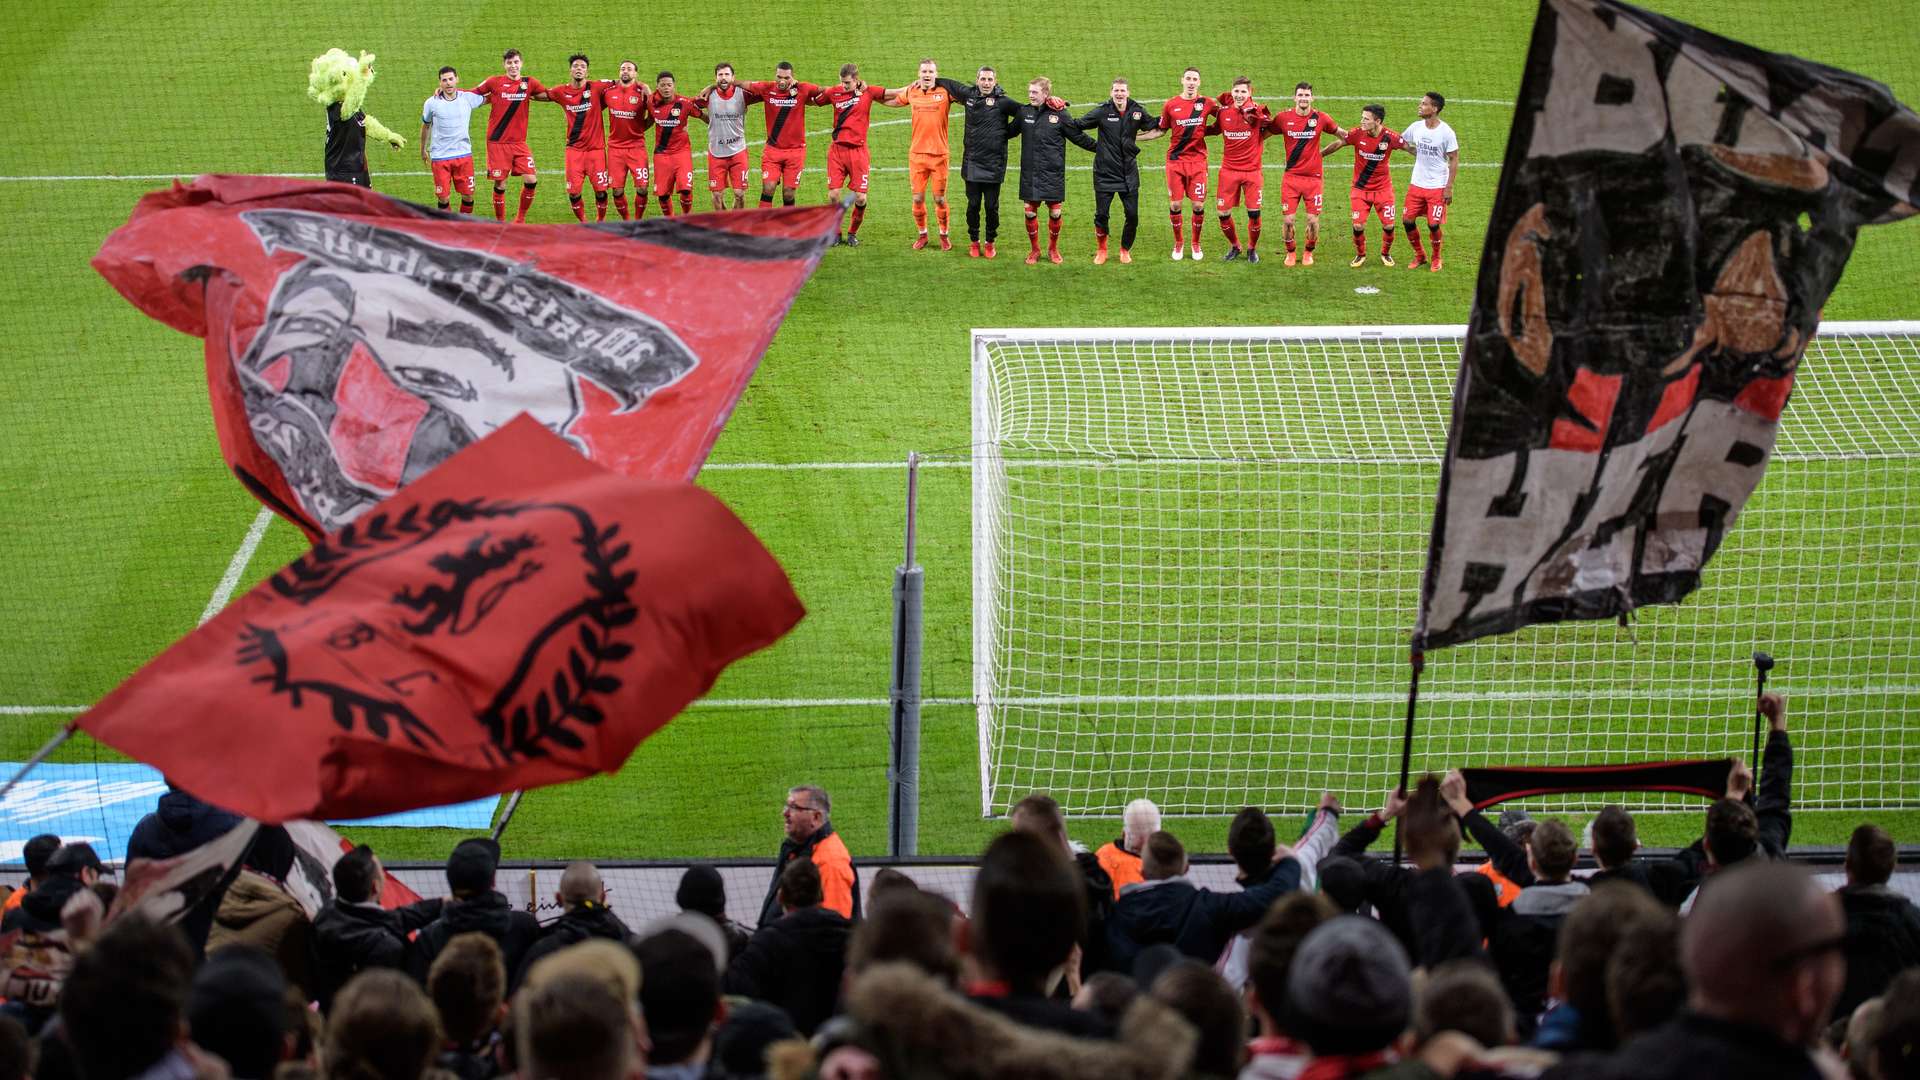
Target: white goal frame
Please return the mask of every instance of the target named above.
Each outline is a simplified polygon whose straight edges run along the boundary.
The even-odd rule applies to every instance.
[[[973,640],[973,703],[975,707],[983,817],[993,817],[993,737],[995,699],[995,613],[999,606],[995,545],[999,540],[998,506],[994,487],[1006,473],[999,440],[1002,434],[991,382],[991,347],[1032,343],[1062,344],[1108,342],[1142,345],[1161,343],[1347,339],[1360,342],[1405,339],[1464,341],[1468,327],[1457,324],[1409,324],[1378,326],[1010,328],[978,328],[971,330],[971,545]],[[1920,336],[1920,320],[1830,321],[1820,324],[1818,337],[1881,335]],[[1048,700],[1089,702],[1094,699],[1062,698]],[[1416,612],[1409,610],[1405,615],[1410,628]],[[1074,458],[1098,457],[1082,450]]]

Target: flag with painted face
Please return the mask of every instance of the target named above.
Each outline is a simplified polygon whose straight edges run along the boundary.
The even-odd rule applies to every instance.
[[[746,526],[712,495],[689,483],[634,480],[592,464],[539,422],[523,415],[332,533],[162,653],[75,722],[106,745],[162,770],[175,785],[207,801],[265,823],[360,818],[452,803],[617,771],[638,744],[708,690],[725,666],[783,636],[804,613],[782,568]],[[322,901],[321,843],[307,839],[298,864]]]
[[[1446,646],[1540,622],[1622,616],[1645,604],[1677,602],[1692,592],[1767,465],[1798,366],[1862,225],[1910,216],[1920,195],[1920,118],[1872,80],[1794,57],[1765,52],[1614,0],[1544,0],[1539,9],[1491,221],[1461,366],[1414,641],[1415,650]]]
[[[703,215],[595,225],[514,226],[431,210],[352,186],[270,177],[208,176],[142,198],[128,223],[107,238],[92,265],[136,307],[172,327],[205,339],[206,369],[222,450],[235,475],[262,501],[315,538],[355,520],[375,504],[524,411],[593,461],[636,478],[688,480],[695,476],[794,297],[837,232],[840,208],[821,206],[739,215]]]

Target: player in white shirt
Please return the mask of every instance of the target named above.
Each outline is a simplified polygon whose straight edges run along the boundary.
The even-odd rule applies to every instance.
[[[1439,93],[1429,92],[1420,100],[1418,107],[1419,122],[1408,127],[1402,134],[1402,139],[1416,159],[1402,215],[1402,225],[1415,254],[1407,268],[1419,269],[1429,260],[1417,233],[1417,222],[1425,216],[1432,245],[1430,268],[1435,273],[1441,269],[1442,237],[1447,208],[1452,201],[1459,163],[1459,145],[1453,129],[1439,117],[1446,100]]]
[[[419,144],[423,161],[430,166],[439,208],[448,211],[452,192],[457,190],[461,196],[461,214],[472,214],[474,209],[474,174],[469,126],[471,112],[487,102],[485,98],[458,88],[457,70],[450,65],[439,70],[439,90],[424,103]]]

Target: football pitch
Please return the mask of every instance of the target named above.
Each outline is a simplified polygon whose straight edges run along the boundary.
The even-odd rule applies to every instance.
[[[585,51],[602,79],[631,57],[646,75],[671,68],[688,94],[724,59],[745,79],[771,78],[776,61],[792,61],[801,80],[825,84],[851,59],[872,84],[904,85],[926,55],[959,80],[990,63],[1012,91],[1042,73],[1076,106],[1094,105],[1119,73],[1150,103],[1176,92],[1182,67],[1199,65],[1209,94],[1243,73],[1270,99],[1310,79],[1325,109],[1350,126],[1368,101],[1386,103],[1388,127],[1404,127],[1422,91],[1444,92],[1463,161],[1440,274],[1394,269],[1352,269],[1343,195],[1349,157],[1331,159],[1319,265],[1283,269],[1277,200],[1270,195],[1261,266],[1219,262],[1226,245],[1209,214],[1205,263],[1171,262],[1157,145],[1144,148],[1140,235],[1133,265],[1092,266],[1090,157],[1070,149],[1063,266],[1028,267],[1015,185],[1003,194],[999,258],[966,258],[963,185],[952,176],[954,252],[910,251],[905,111],[875,109],[871,200],[859,248],[831,250],[779,332],[700,478],[780,556],[810,614],[785,641],[734,666],[706,699],[641,746],[621,774],[527,794],[506,838],[511,858],[765,856],[778,843],[781,796],[792,783],[818,783],[833,793],[835,822],[857,855],[886,850],[892,571],[901,558],[907,453],[944,451],[954,463],[922,472],[918,537],[927,583],[920,848],[926,854],[973,854],[1001,824],[982,818],[973,670],[970,426],[969,332],[973,327],[1455,324],[1466,320],[1534,8],[1513,0],[1457,5],[1333,1],[1185,13],[1090,4],[866,6],[807,2],[739,9],[532,9],[502,2],[340,7],[76,0],[11,11],[0,64],[21,121],[0,144],[0,246],[13,273],[0,404],[0,562],[14,583],[0,592],[0,759],[20,762],[78,709],[96,700],[229,596],[256,583],[303,549],[298,531],[261,511],[225,471],[209,415],[201,343],[147,320],[94,274],[87,261],[142,193],[203,172],[316,174],[321,165],[322,110],[303,96],[309,60],[331,46],[379,54],[366,111],[411,139],[440,64],[457,64],[465,86],[497,71],[504,47],[522,49],[530,76],[562,82],[568,53]],[[1865,0],[1694,0],[1649,5],[1733,37],[1863,73],[1920,103],[1920,26]],[[1920,221],[1866,229],[1823,317],[1830,320],[1920,319]],[[543,178],[530,220],[567,223],[559,108],[540,102],[529,135]],[[414,147],[369,150],[377,190],[430,204],[431,185]],[[384,857],[439,859],[453,842],[446,830],[367,830]],[[1795,843],[1842,844],[1860,812],[1796,813]],[[812,110],[803,202],[824,198],[825,111]],[[1194,850],[1223,851],[1226,817],[1198,816],[1173,825]],[[1268,758],[1257,706],[1241,706],[1229,752]],[[1647,843],[1685,843],[1697,830],[1697,813],[1643,824]],[[1486,764],[1541,749],[1476,738],[1453,748]],[[1361,716],[1333,701],[1315,707],[1331,738],[1360,728]],[[1907,844],[1920,839],[1920,811],[1873,814]],[[1560,737],[1574,756],[1616,727],[1608,719]],[[1398,741],[1384,734],[1339,753],[1356,754],[1397,761]],[[1096,845],[1117,831],[1116,820],[1074,820],[1075,837]],[[1890,738],[1887,753],[1920,763],[1920,738],[1909,727]],[[118,760],[81,736],[56,761]],[[1445,766],[1442,746],[1422,744],[1415,765]],[[1203,784],[1211,763],[1196,754],[1180,770]],[[1910,669],[1876,673],[1892,686],[1920,682]],[[1898,721],[1913,711],[1897,697],[1875,706]],[[1433,381],[1451,381],[1451,360],[1434,357]],[[1353,790],[1349,807],[1371,807],[1379,792]],[[695,209],[708,202],[697,155]]]

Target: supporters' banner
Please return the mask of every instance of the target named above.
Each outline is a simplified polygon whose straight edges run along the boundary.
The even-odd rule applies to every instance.
[[[75,722],[99,740],[156,768],[197,797],[264,822],[363,817],[465,800],[617,770],[636,745],[706,690],[729,663],[782,637],[804,613],[783,571],[750,531],[711,495],[693,485],[635,480],[601,469],[531,418],[522,416],[333,533],[163,653]]]
[[[1460,769],[1466,784],[1466,795],[1477,810],[1511,800],[1557,794],[1641,791],[1668,792],[1694,795],[1716,800],[1726,793],[1734,759],[1715,759],[1588,766],[1542,767],[1481,767]]]
[[[314,537],[355,520],[383,498],[524,411],[594,461],[637,478],[688,480],[697,472],[796,293],[836,233],[841,210],[833,205],[738,215],[704,215],[592,226],[513,226],[430,210],[352,186],[267,177],[210,176],[145,197],[92,261],[97,270],[139,309],[178,330],[205,338],[207,373],[222,450],[237,477],[262,501]]]
[[[1539,9],[1487,241],[1460,371],[1414,646],[1433,649],[1537,622],[1621,616],[1642,604],[1676,602],[1690,593],[1766,467],[1799,361],[1862,224],[1913,214],[1920,166],[1920,118],[1871,80],[1795,58],[1763,52],[1612,0],[1546,0]]]

